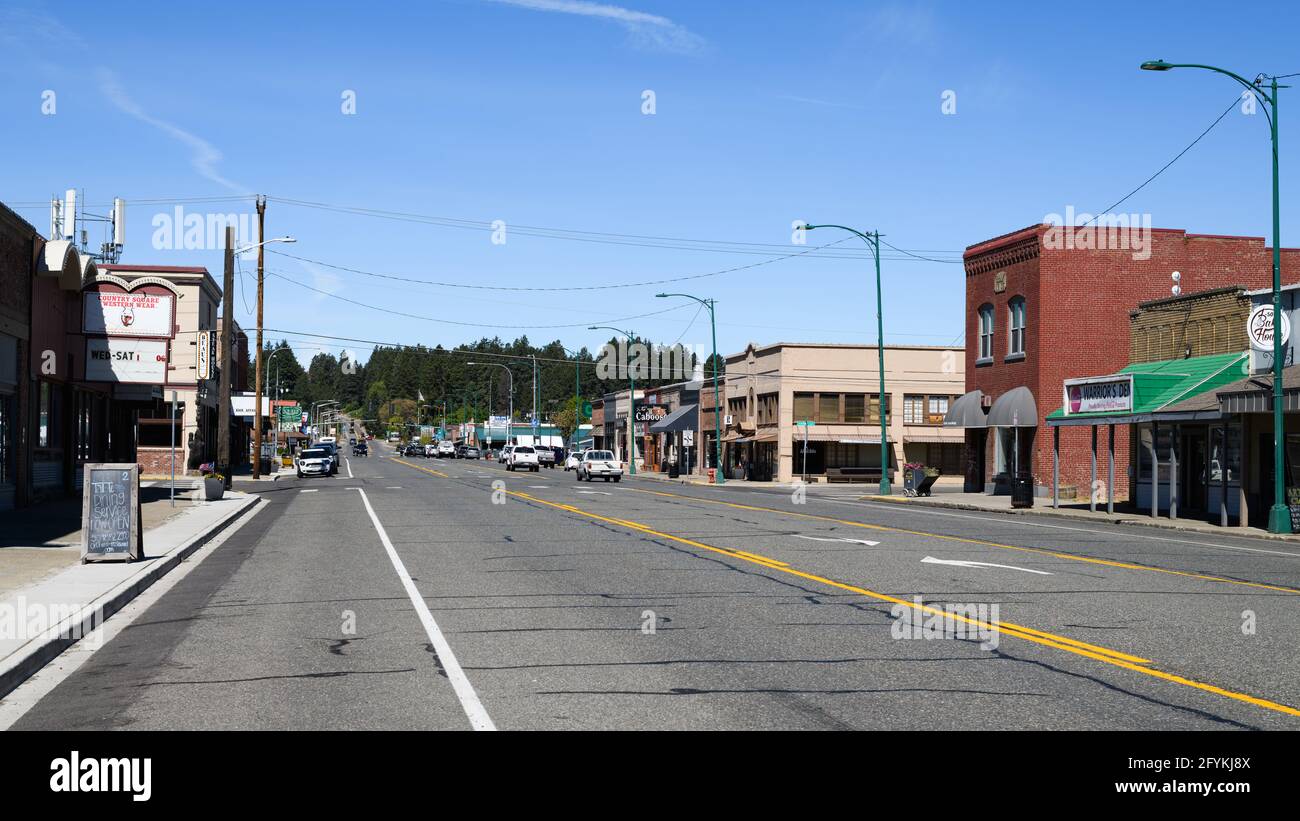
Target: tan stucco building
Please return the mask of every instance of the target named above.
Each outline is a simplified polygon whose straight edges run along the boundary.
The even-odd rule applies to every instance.
[[[724,459],[728,477],[791,481],[805,473],[804,428],[794,423],[805,419],[814,422],[807,430],[807,475],[811,482],[846,473],[845,468],[872,468],[878,481],[880,464],[880,397],[877,347],[867,345],[781,342],[760,347],[751,344],[744,352],[726,356]],[[885,346],[885,401],[891,480],[900,481],[899,466],[913,462],[939,467],[944,475],[960,481],[964,464],[962,431],[941,427],[950,403],[965,391],[964,348],[941,346]]]

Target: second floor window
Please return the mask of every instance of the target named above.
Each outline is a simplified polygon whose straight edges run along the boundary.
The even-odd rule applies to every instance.
[[[1025,354],[1025,326],[1026,322],[1025,309],[1025,301],[1023,297],[1015,297],[1008,304],[1009,326],[1009,332],[1008,355]]]
[[[979,359],[991,359],[993,347],[993,309],[991,305],[984,305],[979,310]]]

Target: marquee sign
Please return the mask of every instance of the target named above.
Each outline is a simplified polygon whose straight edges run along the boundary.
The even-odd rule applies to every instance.
[[[1066,380],[1064,384],[1064,398],[1063,407],[1066,415],[1103,412],[1118,413],[1132,412],[1133,406],[1133,381],[1131,373],[1123,375]]]
[[[134,339],[86,338],[85,377],[87,381],[98,382],[137,383],[162,385],[166,383],[168,356],[166,341]]]
[[[173,333],[174,309],[174,295],[136,291],[132,292],[112,291],[86,291],[83,295],[83,333],[93,335],[144,337],[171,337]]]

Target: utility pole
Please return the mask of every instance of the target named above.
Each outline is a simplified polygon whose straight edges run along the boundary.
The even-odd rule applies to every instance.
[[[252,478],[257,481],[260,477],[262,442],[262,420],[260,412],[263,395],[262,387],[263,351],[263,304],[264,282],[264,223],[266,200],[265,195],[257,195],[256,204],[258,218],[257,281],[257,316],[255,370],[255,398],[253,418],[254,432],[254,448],[252,470]]]
[[[234,227],[227,224],[225,236],[223,291],[223,308],[220,347],[222,354],[219,389],[219,410],[216,463],[218,472],[224,477],[225,486],[228,490],[232,486],[230,458],[230,404],[233,354],[232,346],[234,271]]]

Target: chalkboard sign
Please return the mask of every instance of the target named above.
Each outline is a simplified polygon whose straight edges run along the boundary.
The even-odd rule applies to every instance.
[[[110,561],[129,561],[143,558],[142,534],[140,524],[139,469],[137,464],[86,463],[84,468],[81,558],[83,562]]]
[[[1286,492],[1289,512],[1291,519],[1291,533],[1300,533],[1300,488],[1292,487],[1287,487]]]

